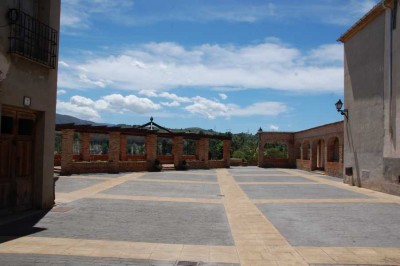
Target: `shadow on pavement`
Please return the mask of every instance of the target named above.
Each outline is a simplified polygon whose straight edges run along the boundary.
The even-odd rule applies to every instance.
[[[46,210],[34,211],[26,214],[22,214],[16,217],[11,217],[13,218],[7,220],[0,223],[0,244],[5,242],[19,238],[25,236],[31,235],[48,229],[44,228],[36,227],[35,226],[50,210]]]

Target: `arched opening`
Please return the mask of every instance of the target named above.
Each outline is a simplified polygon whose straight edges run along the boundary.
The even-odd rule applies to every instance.
[[[295,159],[302,159],[301,156],[301,148],[302,150],[301,144],[302,143],[298,142],[295,144],[294,151]]]
[[[264,147],[264,156],[265,156],[270,159],[287,159],[288,157],[288,148],[287,144],[278,142],[267,142]]]
[[[302,145],[302,150],[303,158],[301,159],[306,160],[310,160],[311,146],[309,141],[304,141]]]
[[[325,141],[322,139],[321,139],[317,141],[316,157],[317,161],[316,164],[316,168],[319,170],[324,170],[325,166],[326,157],[325,152]]]
[[[337,137],[333,137],[328,140],[327,149],[327,158],[328,162],[339,162],[340,160],[340,147],[339,140]]]

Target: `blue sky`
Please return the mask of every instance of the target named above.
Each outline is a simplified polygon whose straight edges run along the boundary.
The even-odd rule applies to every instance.
[[[152,115],[157,123],[170,128],[200,127],[217,131],[246,132],[255,133],[260,126],[266,131],[297,131],[324,124],[338,121],[343,118],[335,111],[334,103],[343,96],[343,46],[335,40],[376,4],[378,0],[194,0],[62,0],[57,112],[92,121],[115,124],[145,124]]]

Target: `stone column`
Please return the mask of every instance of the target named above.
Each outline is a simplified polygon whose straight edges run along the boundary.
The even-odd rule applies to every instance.
[[[157,157],[157,135],[155,134],[150,134],[146,136],[146,142],[145,146],[146,150],[146,160],[149,161],[154,161]]]
[[[224,140],[223,143],[223,159],[225,163],[225,167],[229,168],[230,166],[230,154],[231,144],[231,140]]]
[[[127,149],[126,151],[127,143],[127,135],[121,135],[120,138],[120,160],[122,161],[126,161],[127,159]]]
[[[81,133],[81,150],[82,160],[85,161],[90,161],[90,133],[84,132],[85,133]]]
[[[72,129],[65,129],[61,131],[62,137],[62,143],[61,164],[61,174],[64,175],[68,175],[72,174],[73,151],[73,142],[74,130]]]
[[[173,139],[173,146],[172,151],[174,158],[174,164],[175,168],[179,168],[180,164],[182,160],[183,152],[183,137],[179,136],[175,136]]]

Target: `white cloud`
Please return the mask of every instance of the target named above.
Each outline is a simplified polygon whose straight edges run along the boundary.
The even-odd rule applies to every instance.
[[[59,86],[63,88],[112,88],[139,91],[139,93],[148,97],[162,97],[181,102],[189,102],[183,98],[178,99],[172,94],[161,94],[156,91],[171,89],[179,87],[192,87],[228,89],[271,89],[301,92],[315,91],[320,92],[341,92],[343,88],[342,50],[339,45],[327,44],[305,52],[275,40],[267,40],[263,43],[254,45],[240,46],[203,45],[190,48],[186,48],[174,43],[152,43],[130,49],[119,55],[102,57],[98,55],[92,55],[87,59],[68,60],[68,64],[73,67],[60,69],[59,80]],[[137,62],[142,62],[146,68],[137,67]],[[327,56],[322,56],[325,51]]]
[[[288,111],[288,107],[284,104],[279,102],[258,102],[245,107],[241,107],[237,105],[233,104],[225,104],[215,101],[207,99],[203,97],[198,96],[193,98],[194,103],[183,108],[193,114],[203,116],[209,119],[214,119],[218,117],[230,117],[235,116],[240,117],[255,116],[259,115],[264,116],[275,116]]]
[[[107,110],[113,110],[118,112],[131,111],[137,114],[143,114],[152,111],[160,109],[161,107],[160,105],[153,102],[147,98],[140,98],[134,95],[123,96],[120,94],[113,94],[102,97],[102,99],[107,105]]]
[[[159,94],[159,97],[165,98],[181,103],[187,103],[192,101],[192,100],[186,97],[181,97],[176,95],[176,94],[165,92]]]
[[[160,104],[164,106],[171,107],[176,107],[180,106],[180,103],[177,101],[173,101],[171,102],[161,102]]]
[[[269,128],[271,131],[278,131],[279,130],[279,126],[275,125],[270,125]]]
[[[138,93],[138,94],[143,95],[149,97],[158,97],[158,96],[155,91],[151,90],[140,90]]]
[[[255,103],[243,108],[236,108],[229,113],[233,116],[253,116],[257,115],[270,116],[275,116],[288,111],[288,107],[284,104],[279,102],[257,102],[259,103]]]
[[[194,103],[190,105],[185,107],[185,110],[189,111],[190,113],[197,114],[203,116],[204,116],[209,119],[214,119],[219,116],[228,117],[229,115],[230,107],[227,105],[214,101],[198,96],[197,96],[193,98],[194,102]]]
[[[65,102],[57,100],[57,113],[69,115],[80,118],[81,119],[93,121],[100,121],[100,116],[98,112],[91,107],[78,105],[71,102]]]
[[[59,89],[58,91],[57,89],[57,94],[60,95],[66,94],[67,93],[66,90]]]
[[[218,94],[219,96],[222,100],[225,100],[229,97],[227,95],[223,93],[220,93]]]
[[[61,101],[57,101],[57,112],[60,113],[72,115],[83,119],[87,119],[95,121],[100,121],[101,117],[99,112],[115,112],[119,113],[132,112],[136,114],[146,114],[161,109],[161,105],[153,102],[147,98],[140,98],[134,95],[129,95],[125,96],[118,94],[113,94],[104,96],[97,100],[93,100],[89,98],[77,95],[71,97],[68,102]]]

